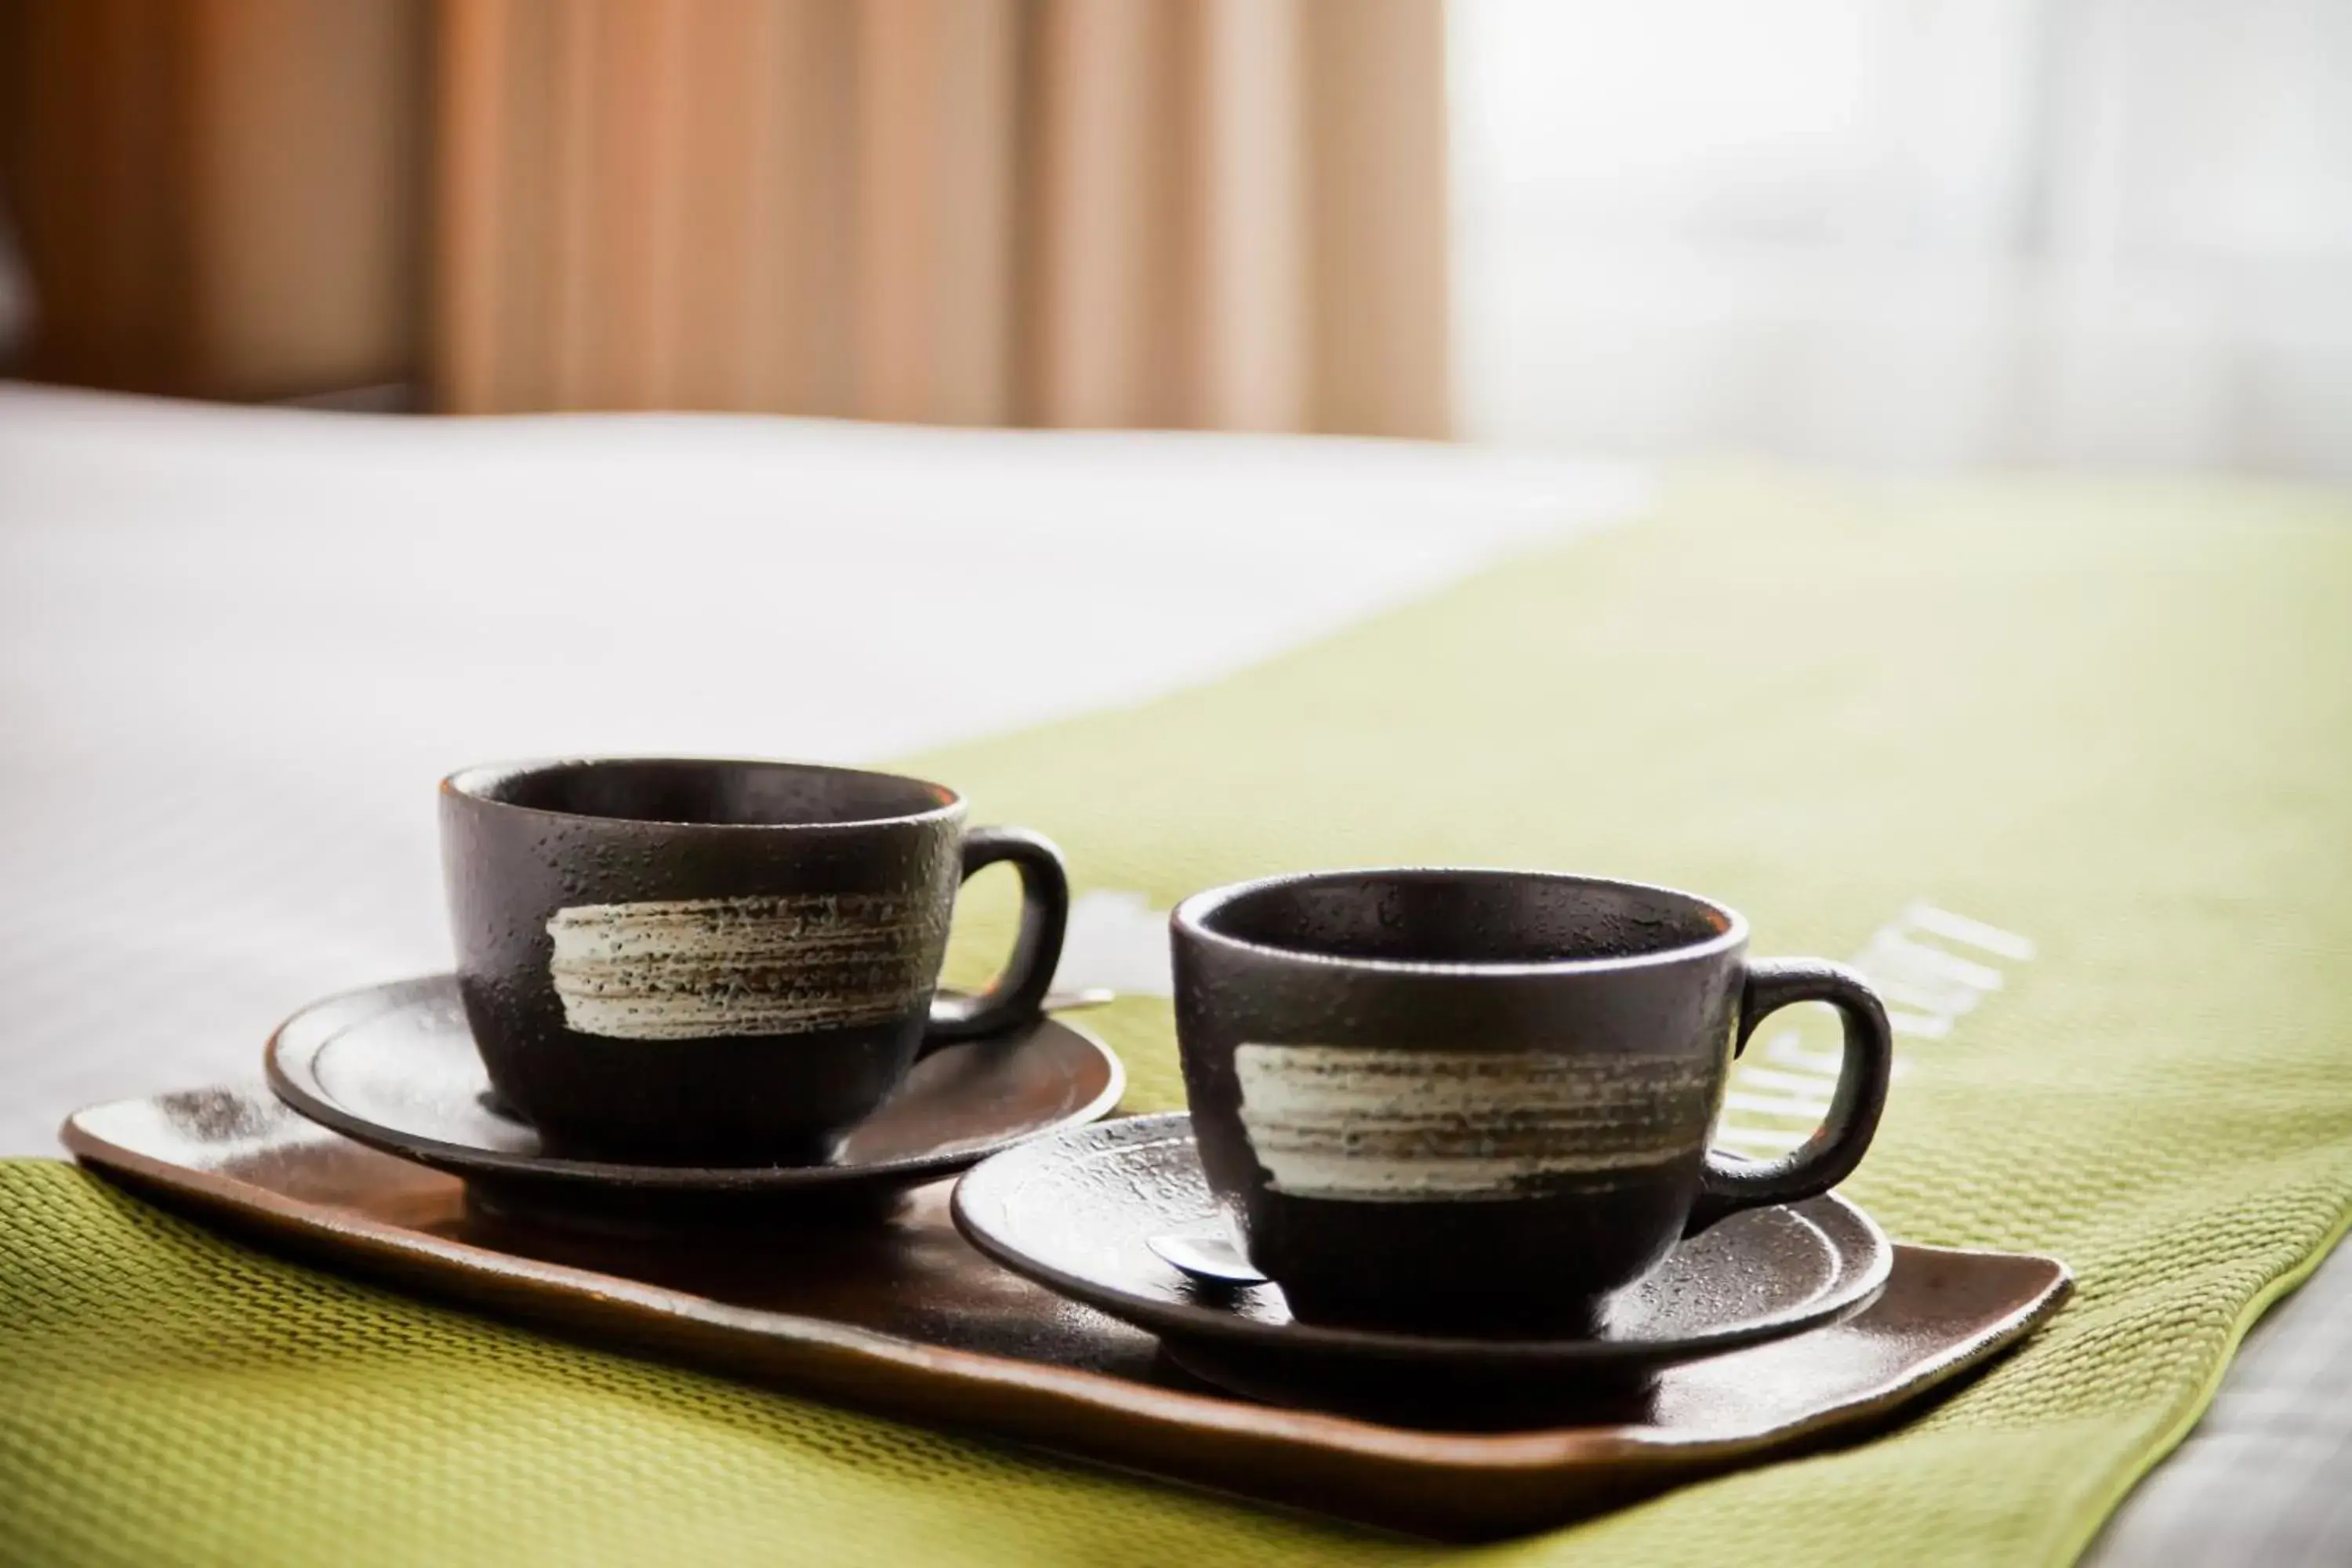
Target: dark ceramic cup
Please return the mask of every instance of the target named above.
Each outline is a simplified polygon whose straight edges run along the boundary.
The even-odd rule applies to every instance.
[[[1683,1237],[1735,1211],[1820,1194],[1853,1172],[1876,1129],[1891,1069],[1891,1036],[1881,1002],[1850,970],[1811,960],[1748,960],[1742,917],[1706,900],[1656,887],[1532,871],[1404,869],[1313,873],[1217,889],[1184,900],[1172,917],[1177,1022],[1192,1117],[1204,1173],[1236,1237],[1302,1321],[1422,1332],[1540,1334],[1590,1331],[1608,1294],[1645,1274]],[[1728,1159],[1707,1147],[1734,1056],[1767,1013],[1807,999],[1832,1003],[1844,1017],[1843,1068],[1823,1127],[1806,1145],[1769,1163]]]
[[[442,844],[463,1003],[497,1097],[553,1143],[585,1153],[665,1163],[803,1163],[824,1159],[839,1135],[877,1108],[930,1047],[1008,1028],[1036,1016],[1059,957],[1069,903],[1064,866],[1051,843],[1022,829],[965,826],[963,800],[938,784],[845,768],[746,761],[601,759],[482,766],[454,773],[440,785]],[[1018,938],[1005,973],[983,994],[934,999],[956,889],[976,869],[1001,860],[1017,867],[1024,900]]]

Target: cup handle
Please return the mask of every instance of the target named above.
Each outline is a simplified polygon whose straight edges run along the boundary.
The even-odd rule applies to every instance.
[[[1843,1055],[1839,1078],[1823,1123],[1801,1148],[1772,1161],[1749,1161],[1712,1150],[1706,1153],[1699,1196],[1684,1233],[1687,1237],[1744,1208],[1791,1203],[1821,1194],[1846,1178],[1858,1165],[1872,1141],[1882,1113],[1892,1071],[1894,1042],[1882,1002],[1861,975],[1842,965],[1817,960],[1752,960],[1745,975],[1735,1054],[1742,1050],[1758,1026],[1773,1012],[1798,1002],[1825,1001],[1839,1010],[1843,1026]]]
[[[1040,1016],[1042,1002],[1054,978],[1064,943],[1070,902],[1066,872],[1057,848],[1044,837],[1019,827],[982,826],[969,830],[962,840],[962,877],[966,879],[983,868],[1004,860],[1013,863],[1022,879],[1023,907],[1018,935],[1005,970],[982,993],[940,995],[934,1000],[920,1055],[944,1045],[1001,1032]]]

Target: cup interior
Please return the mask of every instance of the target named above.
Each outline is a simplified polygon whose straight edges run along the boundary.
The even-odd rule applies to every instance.
[[[933,813],[955,805],[956,795],[942,786],[896,775],[838,768],[765,762],[671,759],[607,759],[470,770],[453,776],[450,787],[478,798],[535,811],[601,819],[681,825],[746,826],[840,825],[894,820]]]
[[[1738,917],[1703,900],[1667,889],[1593,879],[1531,872],[1416,869],[1329,873],[1272,881],[1237,889],[1199,916],[1201,926],[1213,935],[1276,952],[1341,960],[1455,966],[1517,965],[1636,959],[1689,949],[1733,936]]]

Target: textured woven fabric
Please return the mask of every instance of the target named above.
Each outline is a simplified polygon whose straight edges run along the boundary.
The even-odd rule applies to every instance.
[[[1515,563],[1302,652],[1197,692],[919,759],[973,795],[981,817],[1037,824],[1063,842],[1081,886],[1143,890],[1162,905],[1202,884],[1295,866],[1412,860],[1554,865],[1665,880],[1717,893],[1750,915],[1759,952],[1853,953],[1921,900],[2032,941],[1937,1031],[1914,1029],[1878,1146],[1848,1189],[1903,1237],[2055,1251],[2078,1268],[2078,1296],[2025,1351],[1885,1440],[1710,1481],[1581,1527],[1464,1554],[1500,1563],[2062,1561],[2204,1405],[2243,1326],[2326,1249],[2352,1205],[2352,1000],[2335,971],[2352,939],[2352,820],[2342,784],[2352,746],[2352,507],[2245,487],[1760,485],[1688,486],[1652,525]],[[0,1166],[0,1558],[43,1561],[1090,1561],[1118,1557],[1352,1563],[1447,1554],[585,1352],[274,1262],[161,1217],[59,1166]],[[1138,997],[1097,1016],[1132,1068],[1131,1110],[1179,1102],[1166,1005]],[[967,972],[1004,935],[1003,903],[982,889],[959,942]]]
[[[2352,1562],[2352,1496],[2342,1483],[2352,1472],[2352,1250],[2339,1247],[2310,1281],[2258,1323],[2196,1430],[2118,1510],[2086,1561],[2112,1568],[2147,1563],[2161,1568],[2340,1568]]]

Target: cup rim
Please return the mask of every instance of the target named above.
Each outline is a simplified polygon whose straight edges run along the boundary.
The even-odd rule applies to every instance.
[[[1203,889],[1182,900],[1170,916],[1172,930],[1206,946],[1328,971],[1475,977],[1502,977],[1610,973],[1663,967],[1735,951],[1748,940],[1748,924],[1739,912],[1714,900],[1661,884],[1534,868],[1464,866],[1396,866],[1323,869],[1278,874]],[[1424,882],[1465,878],[1538,882],[1664,896],[1690,904],[1721,921],[1723,929],[1704,939],[1637,953],[1532,960],[1422,960],[1354,956],[1252,941],[1213,929],[1209,922],[1219,911],[1244,899],[1286,889],[1378,879]]]
[[[598,754],[542,757],[474,764],[451,772],[439,782],[441,795],[460,797],[485,807],[552,821],[611,824],[721,834],[817,834],[870,829],[877,826],[928,824],[952,818],[966,810],[966,800],[953,788],[909,774],[824,763],[800,762],[776,758],[689,756],[668,754]],[[898,781],[934,792],[941,798],[929,809],[833,821],[795,823],[736,823],[692,822],[646,816],[618,816],[527,805],[498,798],[487,791],[512,779],[557,770],[652,763],[772,769]]]

